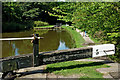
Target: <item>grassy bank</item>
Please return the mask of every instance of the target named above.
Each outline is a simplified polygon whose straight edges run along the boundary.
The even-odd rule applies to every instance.
[[[39,28],[50,27],[54,27],[54,25],[47,25],[49,26],[45,26],[33,27],[35,28]]]
[[[77,61],[66,61],[68,62],[63,62],[51,64],[48,64],[46,68],[46,72],[55,73],[53,74],[67,76],[75,75],[79,75],[80,78],[104,78],[102,76],[104,75],[96,71],[97,68],[109,67],[111,67],[107,65],[99,62],[91,62]]]
[[[62,28],[65,28],[70,34],[70,36],[71,34],[74,41],[75,41],[76,47],[76,48],[83,47],[83,45],[82,45],[85,41],[81,35],[77,32],[75,31],[77,30],[74,30],[70,27],[66,26],[62,26]]]

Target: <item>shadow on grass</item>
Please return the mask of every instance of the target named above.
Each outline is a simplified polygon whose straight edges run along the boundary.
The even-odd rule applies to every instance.
[[[71,69],[76,68],[85,67],[98,66],[109,63],[110,63],[112,62],[107,62],[104,61],[100,62],[94,62],[85,64],[84,62],[83,64],[71,65],[63,67],[51,67],[53,68],[48,67],[44,72],[46,73],[50,73],[56,71],[58,71],[66,69]]]

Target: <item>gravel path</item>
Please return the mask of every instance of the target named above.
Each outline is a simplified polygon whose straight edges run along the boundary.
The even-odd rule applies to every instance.
[[[87,33],[85,38],[85,36],[83,36],[83,32],[82,32],[78,29],[76,29],[77,33],[78,31],[84,39],[86,44],[95,43],[88,37]]]

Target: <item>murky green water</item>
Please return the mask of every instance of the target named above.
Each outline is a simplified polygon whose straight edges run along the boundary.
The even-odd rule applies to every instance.
[[[39,40],[39,47],[40,45],[39,50],[40,52],[47,51],[60,50],[72,48],[74,47],[74,42],[72,38],[68,32],[64,30],[40,30],[36,32],[32,31],[34,30],[28,30],[30,31],[19,32],[7,33],[3,33],[2,36],[3,38],[7,38],[22,37],[29,37],[32,35],[30,34],[37,33],[41,36],[39,37],[44,37],[44,38]],[[31,40],[18,40],[20,41],[16,40],[18,41],[2,41],[2,57],[14,56],[15,55],[28,54],[33,52],[33,45],[32,47],[33,43],[32,45]]]

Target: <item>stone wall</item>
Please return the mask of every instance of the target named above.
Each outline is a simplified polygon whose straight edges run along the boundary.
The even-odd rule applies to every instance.
[[[83,48],[77,48],[65,50],[59,50],[51,52],[41,53],[41,55],[43,59],[42,61],[44,61],[41,63],[45,64],[48,64],[58,62],[66,61],[79,59],[88,58],[92,57],[92,48],[85,47]]]
[[[38,59],[36,63],[39,64],[35,66],[39,66],[45,64],[49,64],[53,63],[66,61],[79,59],[88,58],[92,57],[92,47],[85,47],[83,48],[78,48],[63,50],[59,50],[48,52],[43,52],[39,53],[39,55],[37,59]],[[34,64],[33,63],[34,58],[33,60],[33,54],[28,54],[26,55],[22,55],[9,57],[1,59],[0,60],[0,72],[4,72],[11,71],[18,69],[30,67],[33,67]]]

